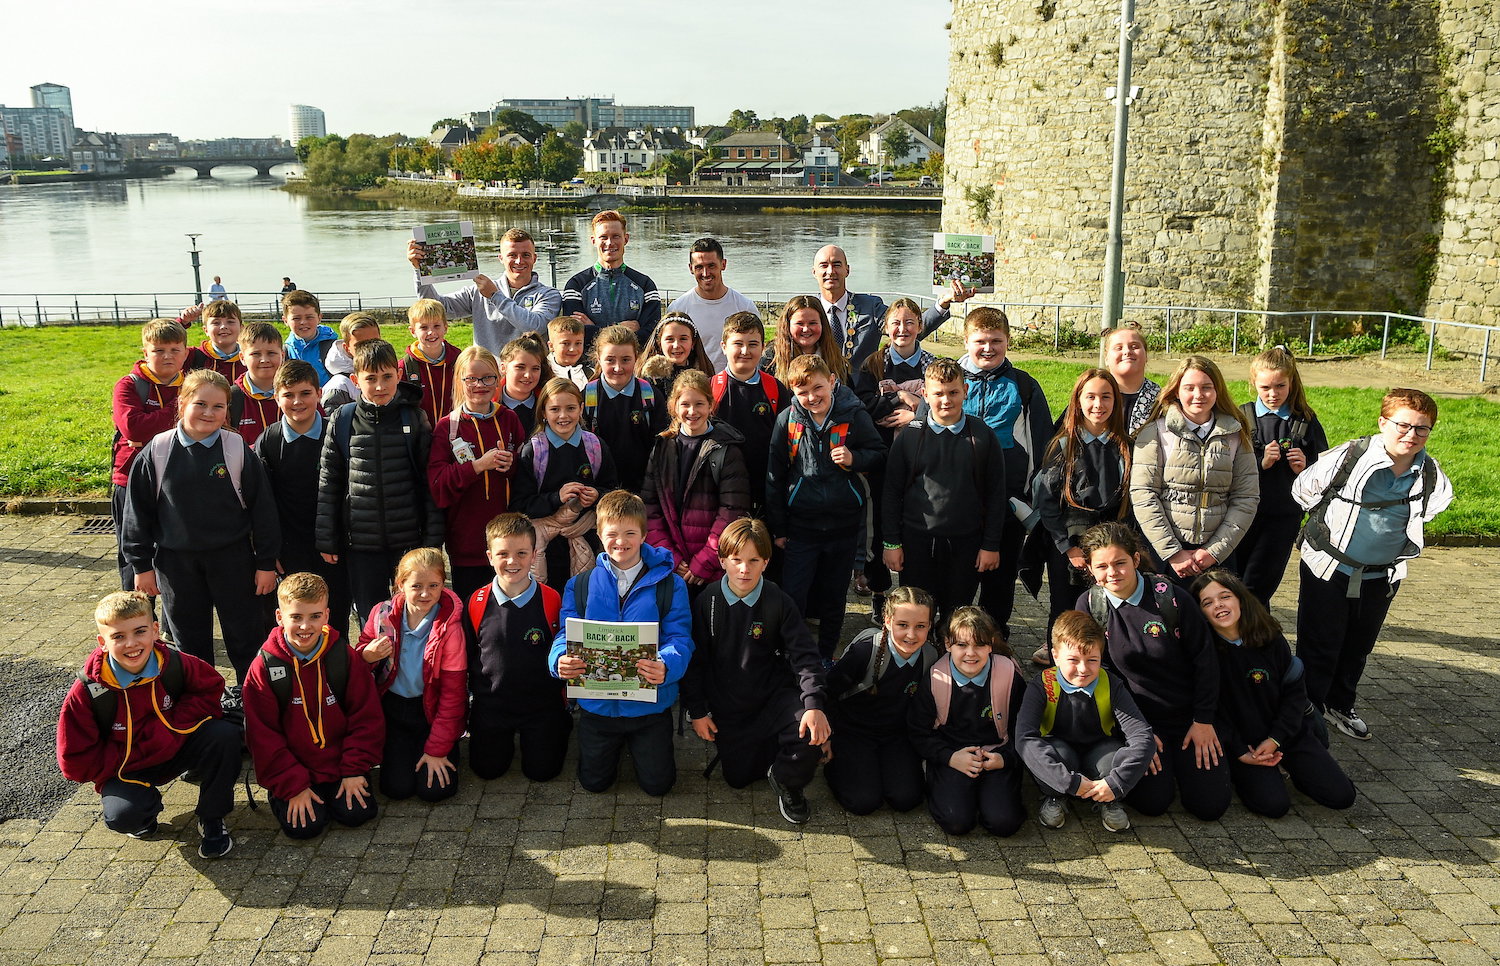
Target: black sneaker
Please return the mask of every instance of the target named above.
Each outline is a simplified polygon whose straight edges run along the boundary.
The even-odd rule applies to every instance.
[[[240,685],[226,686],[221,698],[221,708],[226,715],[235,712],[243,713],[243,704]]]
[[[767,776],[770,786],[777,796],[780,813],[787,822],[798,825],[807,823],[810,818],[810,807],[802,790],[786,788],[778,783],[774,776],[774,767],[768,770]]]
[[[158,821],[153,818],[140,828],[134,831],[125,834],[134,839],[146,839],[157,831],[159,827]]]
[[[1325,713],[1326,720],[1342,733],[1357,740],[1369,740],[1371,736],[1368,726],[1352,708],[1346,711],[1342,711],[1332,708],[1326,708]]]
[[[229,853],[233,846],[233,840],[223,820],[219,819],[206,820],[199,818],[198,825],[201,837],[199,856],[206,859],[218,859]]]

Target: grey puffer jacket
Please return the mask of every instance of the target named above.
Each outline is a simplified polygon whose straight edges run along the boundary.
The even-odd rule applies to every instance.
[[[1207,440],[1203,441],[1175,404],[1162,418],[1142,424],[1135,438],[1130,478],[1131,500],[1141,530],[1164,561],[1186,547],[1203,548],[1221,562],[1227,559],[1253,521],[1260,499],[1259,478],[1253,448],[1240,439],[1241,424],[1234,416],[1218,413]]]
[[[321,553],[405,551],[420,546],[442,546],[444,517],[433,501],[427,483],[426,469],[433,434],[425,414],[417,407],[421,392],[412,384],[401,382],[394,402],[380,408],[365,400],[347,404],[329,415],[325,428],[321,458],[315,541]],[[352,418],[346,451],[339,443],[337,428],[344,410],[351,408]]]

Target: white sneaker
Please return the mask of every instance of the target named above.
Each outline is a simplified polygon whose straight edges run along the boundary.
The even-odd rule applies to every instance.
[[[1371,736],[1369,728],[1366,724],[1352,708],[1347,711],[1340,711],[1329,707],[1325,712],[1325,719],[1338,730],[1344,734],[1357,740],[1369,740]]]
[[[1039,809],[1038,820],[1042,826],[1051,829],[1058,829],[1063,827],[1066,822],[1068,811],[1065,801],[1061,797],[1048,795],[1043,798]]]

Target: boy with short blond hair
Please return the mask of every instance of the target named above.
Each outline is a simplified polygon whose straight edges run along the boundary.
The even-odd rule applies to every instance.
[[[835,384],[827,363],[816,354],[796,357],[788,366],[787,383],[795,399],[778,417],[771,438],[767,475],[766,512],[776,544],[784,549],[782,581],[800,612],[819,620],[819,648],[825,660],[831,661],[840,638],[845,612],[845,596],[853,571],[857,542],[867,503],[865,487],[855,475],[879,469],[887,451],[866,409],[848,387]]]
[[[115,386],[112,399],[112,419],[115,428],[111,480],[111,514],[117,538],[117,562],[123,590],[134,589],[134,571],[125,561],[123,538],[126,487],[132,460],[156,435],[173,427],[177,420],[177,398],[183,379],[188,352],[186,330],[176,322],[166,319],[153,319],[143,325],[141,331],[143,356]]]
[[[1067,819],[1066,799],[1076,797],[1095,804],[1108,831],[1123,831],[1131,826],[1121,802],[1143,776],[1155,752],[1153,733],[1123,679],[1101,667],[1106,633],[1089,614],[1071,609],[1061,614],[1053,624],[1051,650],[1057,664],[1041,672],[1029,685],[1016,720],[1016,748],[1044,793],[1038,820],[1046,828],[1060,828]]]
[[[434,299],[419,299],[408,308],[409,329],[414,339],[406,351],[401,363],[403,379],[421,391],[420,408],[434,427],[453,408],[456,365],[460,350],[445,339],[449,324],[442,303]]]
[[[320,387],[327,383],[331,375],[326,363],[328,356],[338,341],[338,336],[330,326],[322,324],[320,303],[316,296],[304,290],[297,289],[288,292],[280,299],[283,319],[290,332],[284,346],[285,358],[306,361],[313,366],[318,375]]]
[[[585,337],[590,344],[600,329],[615,324],[624,324],[636,333],[641,345],[647,344],[661,315],[662,297],[655,283],[648,276],[624,265],[625,250],[629,240],[626,219],[616,210],[606,210],[598,212],[591,220],[590,240],[597,257],[595,265],[571,277],[563,289],[559,315],[573,315],[586,325]]]
[[[275,378],[284,360],[281,332],[271,323],[256,321],[245,325],[243,334],[245,370],[231,385],[228,427],[238,432],[247,445],[253,445],[262,433],[279,418],[275,389]]]
[[[361,342],[354,351],[355,379],[363,396],[359,402],[346,404],[330,416],[321,451],[315,536],[318,551],[329,564],[346,563],[352,597],[361,626],[376,605],[389,599],[391,577],[404,553],[419,546],[441,547],[444,533],[443,515],[433,502],[426,475],[432,441],[432,427],[419,407],[420,393],[414,385],[401,380],[395,349],[382,339]]]
[[[1024,503],[1030,499],[1032,480],[1043,459],[1045,447],[1053,434],[1053,423],[1045,396],[1035,379],[1012,364],[1007,357],[1011,326],[1003,310],[983,305],[968,312],[964,326],[966,354],[960,362],[967,383],[964,411],[988,424],[1003,451],[1008,499]],[[1008,640],[1017,574],[1026,530],[1015,513],[1007,515],[1000,546],[998,567],[981,574],[979,603],[995,620]]]
[[[102,797],[103,818],[109,829],[142,839],[157,831],[162,802],[158,787],[190,769],[197,772],[199,785],[196,810],[201,840],[199,855],[205,858],[222,858],[234,845],[223,819],[233,808],[233,787],[239,775],[240,729],[222,719],[221,700],[225,681],[211,665],[161,642],[149,597],[137,591],[118,591],[105,596],[94,609],[98,643],[65,697],[57,727],[57,759],[64,776],[74,782],[92,782]]]
[[[589,382],[590,374],[584,361],[585,327],[583,322],[571,316],[560,316],[551,320],[547,326],[549,354],[548,359],[554,375],[568,378],[581,389]]]
[[[619,489],[604,495],[595,506],[597,532],[605,548],[594,567],[570,579],[564,592],[559,628],[547,660],[553,676],[566,680],[580,679],[589,668],[584,658],[568,654],[567,619],[658,624],[657,658],[636,661],[640,681],[656,688],[655,701],[580,699],[578,779],[586,791],[603,792],[615,783],[622,751],[628,746],[640,788],[649,795],[664,796],[675,782],[671,709],[693,653],[688,595],[684,580],[675,573],[672,552],[645,544],[646,508],[640,497]]]
[[[765,346],[764,323],[757,312],[736,312],[725,319],[720,345],[727,365],[711,379],[716,419],[722,419],[746,437],[742,448],[749,478],[752,482],[752,516],[760,516],[765,502],[765,491],[759,484],[765,477],[772,433],[778,416],[790,403],[792,393],[769,372],[761,368]]]
[[[562,683],[549,672],[548,651],[560,627],[561,597],[555,590],[535,580],[530,571],[536,548],[536,532],[531,520],[519,512],[496,515],[485,527],[486,556],[494,570],[494,580],[473,593],[465,607],[465,628],[468,645],[469,683],[472,699],[468,721],[471,768],[478,777],[488,780],[506,774],[515,757],[518,741],[523,775],[531,781],[549,781],[561,772],[573,724]]]
[[[244,374],[246,366],[241,353],[241,337],[244,324],[241,311],[236,303],[221,299],[212,301],[202,307],[200,319],[206,338],[199,346],[189,349],[185,370],[212,368],[232,383]]]
[[[326,363],[331,375],[322,388],[321,404],[325,412],[330,412],[346,403],[356,401],[360,398],[359,391],[352,378],[353,368],[353,352],[356,345],[366,340],[382,338],[379,325],[373,314],[366,312],[357,312],[348,314],[339,325],[340,341],[329,352]]]
[[[310,573],[291,573],[277,587],[276,626],[252,663],[243,691],[247,739],[258,783],[268,791],[273,815],[289,839],[316,838],[333,819],[352,828],[377,816],[377,806],[369,778],[370,770],[380,762],[385,736],[385,723],[371,667],[351,651],[348,643],[327,625],[329,589],[323,579]]]
[[[924,373],[925,410],[895,435],[889,452],[881,501],[883,562],[893,573],[900,573],[901,585],[919,587],[933,596],[938,610],[933,623],[938,627],[956,608],[972,602],[982,574],[997,568],[1005,522],[1012,517],[1008,504],[1004,458],[999,444],[986,424],[964,412],[966,390],[964,369],[951,359],[931,361]]]

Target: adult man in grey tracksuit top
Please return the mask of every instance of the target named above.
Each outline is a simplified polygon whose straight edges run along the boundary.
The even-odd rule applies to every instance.
[[[506,272],[498,282],[483,274],[476,276],[472,283],[450,295],[439,295],[431,284],[416,283],[417,296],[440,301],[449,319],[471,315],[474,325],[474,342],[498,355],[506,343],[529,330],[541,332],[545,341],[547,323],[559,315],[561,292],[542,283],[534,268],[537,256],[533,238],[523,229],[511,228],[502,237],[500,256]],[[416,270],[421,253],[421,244],[413,240],[408,243],[407,257]]]

